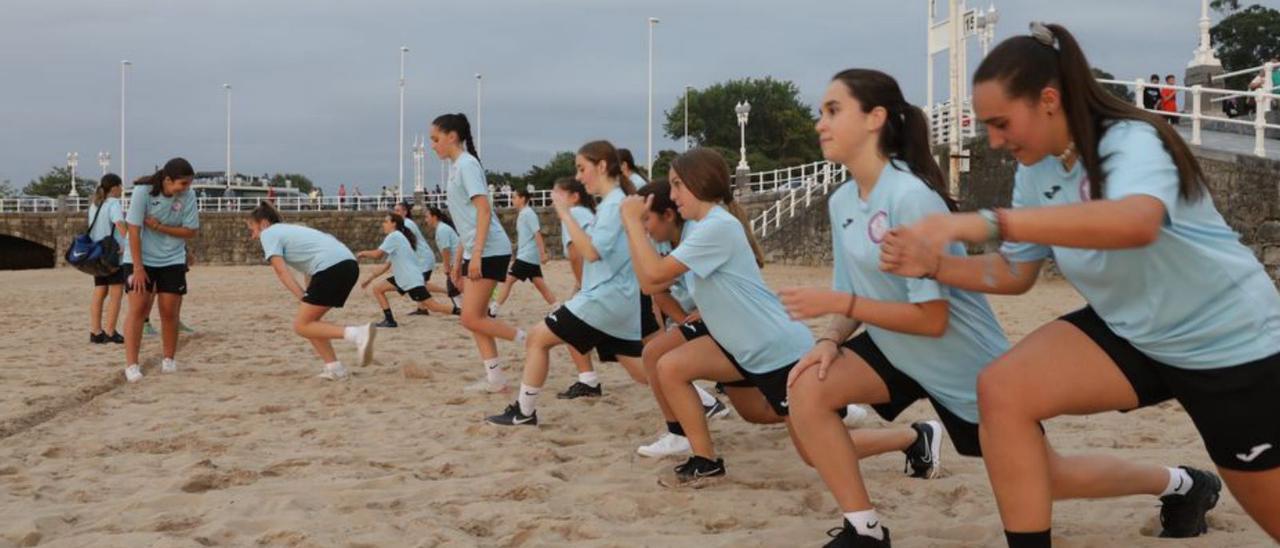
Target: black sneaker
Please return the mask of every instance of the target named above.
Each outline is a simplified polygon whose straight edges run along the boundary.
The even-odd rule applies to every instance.
[[[406,315],[411,316],[429,316],[429,311],[419,308],[407,313]]]
[[[941,471],[940,462],[940,447],[944,432],[942,425],[937,421],[921,421],[910,425],[918,434],[916,441],[904,451],[906,458],[904,472],[915,478],[935,479]]]
[[[398,323],[394,320],[385,320],[385,319],[373,325],[378,328],[398,328]]]
[[[506,407],[502,414],[487,417],[486,422],[496,425],[507,426],[536,426],[538,423],[536,409],[531,415],[527,416],[522,414],[518,403],[512,403]]]
[[[1159,536],[1165,538],[1186,538],[1195,537],[1207,532],[1206,513],[1215,507],[1219,499],[1222,483],[1215,473],[1184,466],[1179,466],[1191,476],[1193,485],[1186,495],[1169,495],[1161,497],[1161,510],[1160,519],[1162,530]]]
[[[870,537],[859,535],[851,524],[846,519],[841,527],[828,530],[826,534],[833,539],[826,544],[824,548],[887,548],[891,546],[889,528],[880,525],[885,537],[881,540]]]
[[[92,344],[103,344],[108,342],[108,338],[105,332],[100,332],[95,334],[91,333],[89,341]]]
[[[113,334],[107,338],[108,342],[116,344],[124,344],[125,341],[123,336],[117,332],[113,332]]]
[[[458,316],[462,315],[461,314],[461,309],[455,304],[451,312],[451,315]]]
[[[659,483],[666,487],[687,487],[696,489],[708,485],[725,476],[724,462],[722,458],[711,460],[694,454],[684,463],[674,467],[672,476],[660,478]]]
[[[730,411],[721,401],[717,400],[713,405],[709,406],[704,405],[704,414],[707,419],[712,419],[721,418],[729,415]]]
[[[581,397],[602,397],[602,385],[598,385],[594,387],[581,382],[575,382],[565,391],[557,394],[557,399],[575,399]]]

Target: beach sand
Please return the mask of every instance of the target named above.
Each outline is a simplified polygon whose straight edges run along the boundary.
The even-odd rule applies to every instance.
[[[824,531],[841,523],[837,507],[817,476],[794,454],[784,427],[748,425],[735,415],[711,425],[729,474],[723,483],[697,491],[670,491],[655,481],[679,461],[642,459],[634,449],[658,435],[662,423],[647,387],[633,385],[615,363],[600,367],[606,397],[595,400],[558,401],[552,394],[573,382],[573,368],[563,350],[556,350],[537,428],[501,429],[482,424],[482,417],[501,411],[511,396],[462,394],[461,388],[483,375],[472,341],[452,317],[407,317],[408,299],[392,299],[402,328],[379,332],[376,363],[337,383],[313,378],[321,366],[308,344],[290,329],[295,305],[267,267],[195,267],[182,318],[199,332],[181,338],[179,374],[160,374],[158,338],[144,339],[145,380],[132,386],[122,382],[123,346],[87,344],[88,277],[70,269],[0,272],[0,542],[0,546],[624,546],[817,546],[827,541]],[[932,481],[906,478],[899,453],[868,459],[861,465],[875,503],[897,546],[1003,546],[1001,526],[981,461],[960,457],[944,442],[944,477]],[[1270,542],[1225,490],[1206,537],[1185,541],[1156,540],[1158,500],[1147,496],[1056,504],[1054,530],[1058,547],[1271,546]],[[1142,410],[1046,422],[1054,446],[1066,453],[1095,450],[1151,463],[1211,466],[1193,426],[1177,404]],[[1045,281],[1026,296],[993,298],[994,306],[1012,341],[1082,302],[1063,281]],[[524,328],[539,322],[547,307],[529,284],[519,284],[502,317]],[[772,285],[829,285],[829,269],[769,266],[765,274]],[[371,297],[357,293],[328,319],[343,323],[375,322],[380,315]],[[565,297],[571,283],[566,263],[547,265],[552,288]],[[509,342],[499,344],[512,376],[518,378],[524,352]],[[932,416],[932,409],[920,401],[895,422],[900,426]],[[338,341],[339,356],[351,364],[353,346]],[[406,379],[405,367],[422,374]]]

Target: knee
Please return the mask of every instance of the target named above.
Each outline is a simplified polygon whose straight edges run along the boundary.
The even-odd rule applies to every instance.
[[[788,387],[788,408],[790,414],[803,416],[824,413],[830,413],[844,405],[844,402],[835,402],[825,389],[831,383],[818,381],[816,369],[812,368],[802,373],[792,386]]]
[[[528,331],[524,345],[526,352],[547,352],[557,344],[557,340],[553,334],[543,324],[539,324]]]
[[[681,370],[680,363],[666,356],[664,356],[658,359],[655,367],[656,371],[656,378],[661,385],[672,385],[686,383],[689,381]]]
[[[980,372],[977,382],[977,392],[980,421],[985,424],[1015,415],[1021,414],[1019,392],[1016,379],[1012,372],[1013,367],[1009,364],[1004,362],[998,362]]]
[[[479,330],[483,322],[483,319],[480,315],[480,313],[470,313],[465,309],[464,309],[461,316],[460,323],[466,329],[470,331],[475,331]]]

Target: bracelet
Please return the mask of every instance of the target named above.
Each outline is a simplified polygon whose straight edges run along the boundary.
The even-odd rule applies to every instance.
[[[857,299],[856,295],[849,293],[850,301],[847,308],[845,313],[845,317],[849,318],[853,318],[853,313]]]

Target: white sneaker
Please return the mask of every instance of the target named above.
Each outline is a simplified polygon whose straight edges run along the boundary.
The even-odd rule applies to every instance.
[[[164,373],[174,373],[178,371],[177,365],[175,360],[171,358],[165,358],[162,362],[161,371]]]
[[[127,382],[131,383],[135,383],[143,378],[139,365],[135,364],[126,367],[125,372]]]
[[[849,427],[855,427],[860,426],[863,421],[868,417],[868,412],[865,407],[855,404],[850,404],[846,407],[847,413],[843,420],[844,424]]]
[[[463,391],[469,393],[475,393],[479,392],[484,393],[502,393],[508,391],[508,384],[504,383],[491,383],[486,379],[482,379],[472,384],[464,387]]]
[[[360,367],[368,366],[372,361],[376,331],[376,327],[371,323],[356,328],[359,330],[356,343],[358,355],[358,363]]]
[[[499,308],[496,302],[491,302],[488,307],[487,312],[489,317],[493,318],[497,317],[499,312]]]
[[[653,458],[660,458],[668,456],[687,454],[691,452],[691,447],[690,443],[686,437],[677,435],[667,432],[660,437],[652,444],[641,446],[637,449],[637,453],[643,456]]]
[[[317,375],[318,378],[334,381],[347,379],[349,376],[348,370],[341,363],[337,363],[333,366],[325,365],[324,370],[321,374]]]

